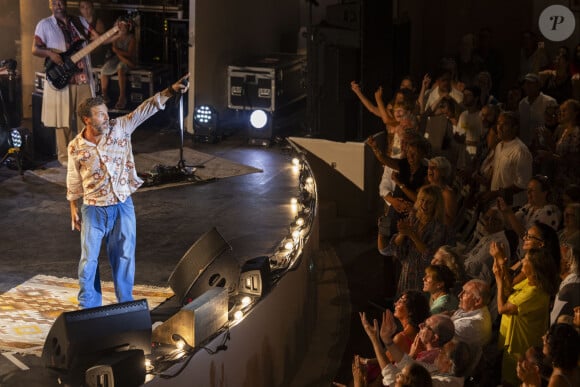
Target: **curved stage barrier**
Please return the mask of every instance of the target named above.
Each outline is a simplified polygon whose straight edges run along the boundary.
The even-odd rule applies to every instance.
[[[280,242],[275,250],[268,258],[269,267],[263,268],[263,260],[257,259],[243,266],[237,293],[230,302],[228,323],[212,339],[198,347],[180,350],[175,347],[165,351],[166,360],[154,359],[149,370],[147,386],[223,386],[227,385],[266,386],[284,386],[294,375],[303,358],[316,317],[316,290],[313,284],[314,268],[314,255],[318,249],[318,207],[316,183],[304,154],[294,146],[291,170],[297,177],[298,195],[292,199],[291,204],[296,215],[288,229],[288,233]],[[176,357],[171,366],[167,367],[169,359]],[[158,368],[167,368],[161,372]]]

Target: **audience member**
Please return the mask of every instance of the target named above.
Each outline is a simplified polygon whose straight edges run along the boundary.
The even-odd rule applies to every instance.
[[[391,194],[387,193],[383,198],[389,205],[388,211],[386,215],[389,225],[389,230],[396,230],[397,223],[400,219],[404,218],[411,209],[417,197],[417,190],[425,183],[427,172],[427,168],[423,163],[423,159],[427,153],[427,147],[425,141],[417,134],[411,131],[406,133],[404,143],[405,144],[404,151],[405,158],[401,159],[397,159],[384,155],[379,149],[373,137],[367,138],[367,143],[384,166],[391,168],[394,172],[391,174],[391,178],[396,184],[395,190]],[[379,234],[379,245],[384,245],[388,239]]]
[[[528,73],[535,73],[535,74],[549,66],[549,60],[544,46],[544,42],[540,41],[535,33],[531,31],[526,31],[522,33],[521,39],[520,60],[520,72],[519,79],[523,80]]]
[[[119,90],[119,96],[114,109],[122,110],[126,108],[127,100],[126,94],[127,88],[127,75],[128,71],[137,67],[137,52],[136,39],[133,32],[134,26],[132,20],[126,17],[119,17],[116,22],[116,25],[119,29],[119,33],[114,35],[111,44],[113,55],[105,63],[101,69],[100,79],[103,98],[108,102],[108,93],[109,77],[116,74],[118,78]]]
[[[517,115],[511,112],[502,112],[498,119],[498,134],[501,142],[496,147],[494,154],[494,161],[492,169],[492,176],[490,190],[484,193],[481,199],[483,203],[487,203],[499,197],[503,197],[508,204],[512,204],[516,206],[524,205],[526,198],[525,188],[531,177],[532,173],[532,157],[526,145],[517,136],[519,125]]]
[[[503,351],[503,355],[501,376],[503,386],[517,386],[516,365],[519,356],[525,352],[530,346],[539,345],[539,339],[542,333],[547,329],[550,297],[556,293],[557,286],[556,269],[553,259],[546,256],[545,250],[529,250],[522,261],[522,270],[526,278],[512,288],[507,265],[498,253],[497,246],[492,243],[490,253],[494,258],[493,271],[496,279],[498,312],[502,315],[499,333],[498,345]]]
[[[556,171],[555,180],[558,186],[563,188],[572,183],[578,183],[580,180],[580,174],[578,166],[580,162],[580,101],[568,99],[560,107],[559,123],[560,122],[562,131],[556,134],[556,139],[555,152],[551,153],[548,151],[540,151],[539,154],[543,159],[551,159],[555,160]]]
[[[553,387],[570,387],[580,385],[580,369],[579,365],[580,355],[580,340],[578,332],[569,324],[556,324],[551,327],[549,331],[542,336],[543,344],[542,349],[545,356],[551,363],[553,370],[548,382],[548,386]],[[526,387],[539,387],[543,386],[542,377],[539,366],[527,360],[518,361],[517,368],[517,375],[522,382],[521,386]]]
[[[574,308],[580,306],[580,234],[576,233],[574,236],[569,238],[566,242],[561,244],[560,277],[562,281],[552,307],[550,318],[550,323],[554,324],[560,315],[565,315],[574,316]]]
[[[423,291],[428,293],[430,309],[432,315],[448,312],[452,312],[458,308],[458,298],[450,292],[455,284],[455,277],[452,271],[445,265],[429,265],[425,270],[425,275],[423,278]]]
[[[474,86],[479,88],[481,92],[479,98],[479,105],[481,106],[492,105],[496,106],[500,103],[492,93],[493,84],[492,81],[492,77],[490,73],[486,71],[482,71],[477,74],[475,81]]]
[[[382,245],[380,239],[378,248],[382,255],[391,256],[400,261],[402,266],[397,289],[397,294],[401,294],[405,289],[419,289],[422,282],[422,276],[434,253],[439,247],[448,243],[450,239],[448,230],[444,223],[444,209],[443,198],[439,186],[427,185],[420,188],[414,207],[414,211],[408,219],[400,219],[397,224],[398,233],[393,236],[387,246]]]
[[[534,163],[533,168],[536,173],[540,173],[547,176],[554,176],[554,159],[550,157],[551,153],[555,152],[555,137],[558,126],[558,105],[550,105],[546,107],[544,115],[544,124],[536,127],[532,134],[532,137],[529,149],[532,154]],[[547,156],[541,151],[550,153]]]
[[[509,240],[506,234],[504,218],[499,210],[495,207],[491,207],[482,215],[478,221],[474,239],[471,244],[467,246],[463,254],[465,258],[464,263],[466,274],[469,278],[480,279],[491,285],[493,283],[494,277],[492,270],[493,263],[493,259],[489,252],[492,241],[503,247],[506,254],[506,258],[509,259],[511,250]]]
[[[430,264],[433,265],[445,265],[451,270],[454,275],[456,280],[454,288],[454,294],[459,294],[463,285],[465,278],[465,270],[463,260],[452,246],[448,245],[442,245],[434,254]]]
[[[444,221],[447,226],[451,227],[455,219],[457,211],[457,199],[455,193],[450,184],[453,178],[453,171],[450,162],[445,157],[439,156],[430,159],[428,163],[428,171],[427,176],[429,184],[435,185],[441,188],[445,209],[445,219]]]
[[[452,87],[452,73],[447,69],[440,69],[437,74],[436,79],[436,83],[426,97],[425,110],[427,112],[434,112],[437,108],[442,97],[446,96],[450,96],[456,103],[461,104],[463,99],[463,95],[461,91]]]
[[[518,110],[519,110],[520,125],[519,138],[527,145],[531,144],[532,135],[536,128],[544,124],[544,118],[546,107],[552,105],[557,105],[556,100],[540,91],[540,79],[537,73],[530,73],[525,75],[523,88],[526,96],[520,101]]]
[[[484,281],[478,279],[474,279],[464,283],[462,291],[459,295],[459,307],[451,316],[455,329],[455,337],[459,340],[464,342],[470,345],[471,361],[470,361],[472,372],[475,366],[480,360],[482,353],[482,348],[486,346],[490,343],[492,336],[492,319],[488,307],[491,295],[489,285]]]
[[[551,203],[550,197],[551,193],[551,186],[548,178],[544,176],[536,175],[529,180],[527,187],[527,203],[514,213],[509,205],[508,206],[503,198],[498,198],[498,206],[510,227],[521,237],[526,233],[526,230],[533,226],[536,222],[540,222],[550,226],[555,230],[559,229],[561,218],[561,212],[557,206]]]
[[[580,203],[571,203],[565,206],[563,218],[563,228],[558,232],[558,236],[560,243],[564,243],[568,241],[568,239],[572,237],[580,232]]]
[[[570,64],[569,55],[567,47],[563,46],[561,47],[565,49],[559,52],[554,59],[553,69],[544,70],[539,72],[540,80],[543,93],[555,99],[559,104],[572,97],[572,82],[570,70]]]
[[[470,87],[466,87],[463,92],[463,105],[466,109],[459,116],[457,126],[455,132],[457,142],[464,145],[464,149],[469,156],[469,160],[465,160],[463,164],[459,163],[459,168],[463,165],[468,164],[476,152],[478,143],[480,142],[483,134],[483,126],[480,115],[480,110],[481,106],[479,100],[481,92],[480,88],[476,86],[472,86]]]

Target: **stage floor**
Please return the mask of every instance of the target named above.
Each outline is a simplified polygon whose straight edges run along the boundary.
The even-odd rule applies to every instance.
[[[136,193],[133,197],[137,221],[136,285],[167,286],[169,277],[178,262],[197,238],[213,227],[217,228],[241,262],[262,255],[269,255],[286,234],[293,215],[289,201],[298,192],[296,176],[291,171],[292,150],[285,143],[275,144],[268,148],[248,145],[244,133],[234,132],[231,136],[216,144],[195,143],[186,135],[185,146],[203,153],[261,170],[256,172],[200,183]],[[78,232],[71,232],[69,207],[63,187],[29,173],[20,178],[17,172],[2,166],[0,170],[0,250],[0,292],[5,292],[38,274],[75,279],[80,248]],[[351,350],[368,353],[369,348],[357,322],[359,310],[366,309],[366,301],[376,284],[377,271],[373,269],[373,263],[379,262],[374,245],[374,235],[326,242],[324,246],[326,263],[320,266],[324,270],[342,273],[345,266],[350,286],[356,286],[348,292],[345,278],[336,294],[326,294],[328,307],[340,306],[345,315],[334,321],[323,320],[322,333],[333,333],[334,337],[315,338],[313,348],[320,363],[307,363],[301,372],[312,381],[328,383],[333,380],[345,381],[350,371]],[[135,153],[147,153],[175,149],[175,164],[179,159],[179,131],[148,128],[134,132],[133,143]],[[18,385],[17,378],[7,376],[22,372],[12,359],[0,355],[0,380],[8,385]],[[110,281],[110,270],[107,260],[103,259],[100,264],[102,280]],[[38,367],[39,359],[14,357],[25,365]],[[360,259],[367,260],[360,270]],[[328,327],[336,323],[336,332]],[[336,292],[334,287],[324,292]],[[315,373],[308,376],[305,370]]]

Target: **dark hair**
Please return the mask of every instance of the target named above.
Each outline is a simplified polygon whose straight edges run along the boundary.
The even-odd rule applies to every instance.
[[[504,117],[509,123],[513,128],[517,129],[518,134],[519,133],[520,123],[519,117],[517,113],[510,111],[505,111],[501,112],[498,118],[500,117]]]
[[[433,384],[431,375],[427,369],[418,363],[414,362],[408,365],[409,374],[408,377],[408,381],[402,385],[405,387],[432,387]]]
[[[425,272],[431,274],[435,282],[443,282],[444,289],[448,294],[454,286],[456,281],[455,276],[451,269],[444,265],[440,264],[436,264],[434,265],[429,265],[425,270]]]
[[[476,99],[479,99],[481,95],[481,88],[478,86],[472,85],[474,86],[468,86],[463,89],[469,91],[470,91]]]
[[[561,259],[560,244],[559,238],[557,232],[550,226],[544,223],[537,221],[535,221],[533,226],[539,230],[541,238],[544,243],[544,248],[550,256],[555,264],[559,273]]]
[[[422,155],[422,157],[424,157],[428,156],[430,151],[429,147],[429,143],[422,137],[419,135],[420,136],[415,136],[407,142],[407,148],[412,147],[416,148]]]
[[[95,96],[97,97],[90,97],[86,99],[79,105],[78,109],[78,113],[81,118],[81,119],[85,117],[92,117],[92,113],[91,109],[96,106],[100,105],[104,105],[105,103],[104,99],[100,96]]]
[[[416,290],[406,290],[402,295],[406,296],[406,301],[405,305],[407,309],[407,311],[409,322],[415,329],[419,330],[419,324],[423,323],[430,315],[430,309],[428,300],[423,292]]]
[[[553,325],[552,326],[547,335],[547,341],[550,357],[554,366],[567,370],[573,369],[577,366],[580,353],[580,339],[578,333],[574,327],[568,324],[562,323],[558,323]]]
[[[550,192],[552,188],[548,177],[546,176],[537,174],[533,176],[530,180],[534,180],[538,182],[540,185],[542,192],[546,192],[546,191]]]
[[[552,296],[556,294],[558,290],[559,282],[558,272],[553,260],[546,249],[532,249],[527,252],[526,256],[533,269],[533,275],[535,278],[537,283],[537,287],[545,292],[549,295]]]

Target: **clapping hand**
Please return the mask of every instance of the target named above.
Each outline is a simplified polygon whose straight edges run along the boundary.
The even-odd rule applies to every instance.
[[[397,326],[393,315],[391,311],[387,309],[383,312],[382,317],[382,322],[380,328],[380,332],[379,332],[381,340],[385,343],[391,342],[393,336],[397,330]]]

